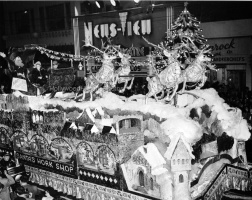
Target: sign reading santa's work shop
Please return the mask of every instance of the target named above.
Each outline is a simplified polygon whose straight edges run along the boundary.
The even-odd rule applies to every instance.
[[[18,158],[20,163],[22,163],[26,165],[35,167],[49,171],[59,174],[67,176],[72,178],[76,178],[77,177],[76,173],[76,169],[74,165],[60,162],[58,162],[42,158],[27,154],[22,153],[20,152],[16,152],[16,158]]]

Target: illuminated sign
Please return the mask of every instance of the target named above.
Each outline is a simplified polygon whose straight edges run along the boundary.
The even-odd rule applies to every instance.
[[[152,34],[151,33],[151,19],[145,19],[133,21],[129,21],[127,20],[128,12],[121,12],[123,13],[119,13],[120,23],[120,25],[115,23],[110,23],[98,24],[93,27],[93,23],[91,22],[84,22],[84,38],[92,44],[93,44],[93,37],[100,38],[100,39],[105,38],[112,37],[110,38],[116,37],[119,32],[120,32],[125,36],[131,36],[135,35],[139,36]]]

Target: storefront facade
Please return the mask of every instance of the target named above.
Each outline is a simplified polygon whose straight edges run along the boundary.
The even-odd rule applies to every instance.
[[[164,41],[172,22],[176,19],[183,8],[183,6],[157,6],[153,12],[146,12],[139,8],[135,8],[123,11],[119,11],[87,16],[80,16],[74,19],[74,23],[78,25],[78,30],[74,30],[75,40],[75,51],[85,55],[92,48],[88,47],[85,47],[85,42],[89,42],[94,46],[101,49],[103,44],[110,38],[112,44],[119,45],[128,53],[133,57],[141,57],[143,58],[151,52],[150,45],[145,42],[143,37],[154,44],[158,44],[162,41]],[[249,27],[252,22],[252,20],[236,20],[234,21],[224,21],[205,23],[201,23],[204,37],[208,39],[207,43],[211,46],[214,55],[213,62],[216,66],[218,70],[209,74],[209,81],[211,83],[217,80],[219,83],[230,84],[234,85],[235,89],[241,90],[248,86],[250,90],[252,85],[251,78],[251,56],[252,48],[251,31]]]
[[[248,26],[252,21],[250,20],[236,20],[238,21],[215,22],[207,23],[203,23],[202,26],[203,32],[208,39],[208,43],[211,47],[214,55],[213,62],[216,66],[218,70],[210,73],[210,82],[216,81],[216,80],[220,83],[231,84],[234,89],[240,91],[247,87],[251,90],[251,62],[252,44],[251,33]]]
[[[76,53],[78,52],[82,55],[91,48],[84,47],[86,41],[101,50],[103,44],[107,42],[107,38],[110,38],[112,44],[119,45],[133,57],[139,57],[148,55],[150,51],[149,45],[143,40],[143,36],[153,43],[157,44],[164,40],[167,35],[167,31],[171,26],[171,24],[183,8],[183,5],[181,6],[156,5],[156,6],[147,10],[139,7],[126,10],[103,13],[76,17],[74,20],[73,24],[78,26],[78,28],[74,29]]]

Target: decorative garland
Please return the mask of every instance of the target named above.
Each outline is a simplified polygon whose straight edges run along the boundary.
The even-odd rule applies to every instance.
[[[28,48],[33,50],[35,49],[39,51],[40,51],[41,54],[45,54],[50,58],[55,60],[72,61],[83,61],[85,60],[85,56],[76,56],[72,54],[63,53],[47,49],[43,47],[39,46],[34,46],[32,47]]]
[[[93,59],[97,62],[100,63],[101,63],[103,59],[101,55],[97,55],[97,51],[95,50],[91,50],[91,52],[86,56],[81,56],[83,55],[76,56],[72,54],[69,54],[55,51],[39,46],[32,46],[27,48],[27,49],[36,50],[40,51],[41,54],[46,54],[46,56],[53,60],[59,60],[71,62],[73,61],[82,62],[86,60]],[[144,67],[149,66],[153,64],[152,61],[147,58],[148,59],[144,61],[140,61],[130,60],[130,63],[132,67],[133,70],[134,68],[135,67],[139,67],[139,69],[143,68]],[[115,60],[114,63],[117,66],[122,66],[122,63]],[[161,63],[161,66],[164,67],[164,63]]]

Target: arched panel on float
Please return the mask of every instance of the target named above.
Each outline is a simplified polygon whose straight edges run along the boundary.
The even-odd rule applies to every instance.
[[[6,130],[8,129],[4,127],[0,127],[0,146],[5,147],[11,147],[11,143],[9,135],[10,135],[9,130]]]
[[[55,138],[51,140],[51,143],[49,147],[50,155],[56,159],[60,162],[66,163],[70,162],[74,153],[72,146],[64,139],[62,138]]]
[[[91,146],[92,145],[90,145],[86,142],[83,142],[79,143],[76,149],[77,155],[78,165],[84,167],[91,167],[91,168],[95,167],[94,152]]]
[[[12,123],[12,112],[10,111],[1,110],[0,113],[0,126],[4,126],[11,127]]]
[[[98,147],[96,153],[97,160],[99,164],[100,170],[107,173],[112,174],[114,174],[115,173],[116,161],[115,155],[113,151],[107,146],[106,145],[102,145]]]
[[[24,132],[20,130],[16,130],[11,137],[11,139],[13,142],[13,146],[14,150],[21,152],[26,152],[26,153],[30,151],[30,148],[28,139],[26,133],[24,133]]]
[[[42,157],[47,155],[48,154],[48,150],[49,144],[47,140],[44,136],[36,134],[37,135],[33,135],[30,141],[30,143],[31,153],[38,156]]]

